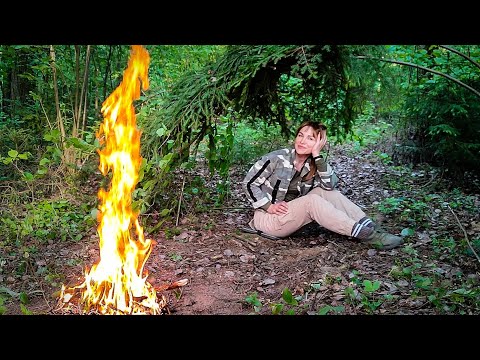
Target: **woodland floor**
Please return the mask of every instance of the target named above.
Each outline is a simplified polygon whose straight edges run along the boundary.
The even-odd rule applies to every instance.
[[[312,224],[285,239],[275,241],[238,231],[237,226],[248,222],[253,213],[245,199],[240,186],[245,171],[235,170],[232,174],[233,190],[222,211],[212,209],[199,214],[188,213],[180,217],[177,235],[166,236],[165,231],[145,236],[154,240],[154,246],[144,268],[149,272],[148,282],[157,288],[184,279],[187,284],[172,290],[157,291],[157,297],[164,299],[163,315],[223,315],[272,314],[272,304],[285,304],[281,294],[287,287],[294,296],[304,295],[298,306],[288,306],[297,314],[316,314],[327,306],[335,307],[344,306],[339,314],[442,314],[450,312],[433,304],[408,277],[399,278],[392,275],[392,268],[398,264],[411,264],[413,250],[417,260],[424,263],[422,270],[427,275],[436,272],[452,282],[469,280],[478,281],[480,267],[477,259],[471,255],[438,254],[432,245],[431,235],[446,233],[458,241],[466,237],[452,213],[445,210],[430,213],[433,225],[429,230],[415,229],[415,235],[407,238],[403,247],[386,251],[380,251]],[[16,293],[25,292],[30,300],[26,307],[34,314],[53,315],[79,314],[75,307],[60,306],[57,296],[61,282],[47,281],[45,275],[36,275],[39,267],[47,267],[50,273],[58,274],[69,287],[83,282],[85,265],[89,267],[99,259],[99,244],[94,228],[92,235],[77,242],[52,242],[42,247],[29,262],[29,269],[26,274],[16,276],[15,269],[21,255],[6,256],[0,280],[0,286],[4,286]],[[408,192],[434,181],[444,181],[420,170],[409,181],[411,188],[398,190],[389,188],[385,176],[399,176],[368,149],[353,158],[339,146],[330,156],[330,161],[342,180],[338,189],[369,213],[386,229],[398,235],[406,225],[397,223],[395,218],[370,213],[376,203],[387,197],[408,196]],[[346,295],[345,288],[360,288],[353,285],[356,279],[379,281],[380,287],[368,301],[354,301]],[[460,206],[455,211],[469,238],[480,238],[480,215],[465,211]],[[17,299],[6,302],[7,314],[22,314],[19,301]],[[245,299],[254,293],[262,304],[256,308]],[[465,304],[463,310],[467,314],[479,314],[478,307]],[[379,306],[369,307],[374,301],[384,299]],[[476,193],[476,206],[480,205],[480,196]]]

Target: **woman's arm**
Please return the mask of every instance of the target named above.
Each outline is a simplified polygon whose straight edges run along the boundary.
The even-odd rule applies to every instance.
[[[339,181],[338,177],[331,166],[320,156],[315,158],[315,162],[317,169],[317,173],[316,180],[318,181],[318,185],[322,188],[326,190],[331,190],[335,189]]]
[[[242,186],[247,198],[252,204],[255,209],[260,208],[267,210],[271,203],[270,199],[267,195],[267,192],[262,190],[261,186],[271,175],[275,167],[274,162],[274,158],[267,155],[266,155],[259,160],[250,168],[243,181]]]

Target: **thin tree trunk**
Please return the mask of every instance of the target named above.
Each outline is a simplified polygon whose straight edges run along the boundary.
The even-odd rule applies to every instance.
[[[55,53],[54,46],[50,44],[50,52],[51,64],[53,76],[53,83],[55,99],[55,103],[57,116],[57,123],[61,133],[61,147],[63,155],[62,158],[62,163],[63,169],[65,169],[69,172],[75,171],[67,164],[73,164],[75,160],[75,147],[67,147],[66,140],[67,136],[60,108],[58,87],[57,82],[56,62],[55,57]]]
[[[111,60],[113,48],[113,44],[109,49],[109,52],[106,64],[106,69],[104,77],[104,82],[103,91],[104,91],[103,95],[103,99],[106,99],[107,89],[107,81],[109,74],[111,66]]]
[[[55,53],[53,45],[50,45],[50,53],[51,65],[53,77],[53,82],[55,101],[57,120],[58,127],[61,133],[61,139],[62,151],[66,150],[65,149],[65,141],[66,135],[62,117],[60,108],[58,90],[57,83],[57,79]]]
[[[80,107],[81,99],[79,99],[80,76],[80,49],[79,45],[74,45],[75,51],[75,76],[76,82],[75,87],[74,110],[73,120],[72,135],[76,137],[76,133],[75,129],[77,128],[79,122],[80,116]]]
[[[84,131],[86,127],[86,120],[88,92],[89,65],[91,48],[91,46],[87,44],[86,56],[84,72],[84,77],[82,91],[81,95],[81,99],[83,103],[82,128],[81,126],[82,131]]]

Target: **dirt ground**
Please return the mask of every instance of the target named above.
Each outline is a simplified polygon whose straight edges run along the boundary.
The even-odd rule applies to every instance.
[[[462,239],[464,234],[454,219],[438,221],[432,231],[417,229],[415,235],[406,239],[404,247],[385,251],[380,251],[347,237],[333,233],[312,223],[286,239],[272,240],[238,231],[238,224],[247,224],[253,213],[240,188],[240,182],[244,173],[231,173],[235,185],[227,204],[220,210],[212,210],[197,214],[190,213],[180,218],[177,234],[167,236],[164,230],[147,237],[154,240],[154,245],[145,267],[149,274],[147,281],[157,288],[182,280],[187,284],[171,289],[157,292],[157,297],[166,300],[162,315],[234,315],[286,313],[303,314],[434,314],[449,313],[434,305],[424,294],[416,292],[418,286],[413,279],[394,277],[392,271],[399,264],[408,264],[413,255],[426,264],[423,271],[441,273],[445,279],[455,280],[460,272],[464,279],[479,280],[479,264],[473,256],[443,257],[435,252],[430,235],[447,230],[453,238]],[[54,242],[39,250],[29,262],[30,269],[22,276],[14,275],[14,265],[19,259],[7,255],[0,284],[17,293],[24,291],[30,300],[26,306],[31,313],[49,315],[78,314],[78,310],[58,303],[58,292],[62,278],[68,287],[83,282],[85,266],[90,266],[99,259],[98,238],[92,230],[92,235],[76,243]],[[384,179],[385,175],[396,176],[375,156],[369,151],[354,159],[339,149],[329,160],[342,180],[339,189],[368,213],[376,203],[389,196],[398,196],[397,190],[389,188]],[[480,216],[458,211],[458,216],[474,238],[479,236]],[[371,214],[381,225],[393,233],[400,234],[405,225],[396,222],[394,218]],[[371,297],[361,298],[359,280],[379,281],[380,286]],[[22,314],[19,300],[6,302],[7,314]],[[425,184],[431,177],[412,177],[412,188]],[[58,281],[51,277],[47,280],[39,269],[46,268],[58,276]],[[478,314],[478,309],[465,305],[465,313]],[[289,292],[297,302],[287,303]],[[347,294],[346,288],[354,289],[353,297]],[[286,289],[287,297],[282,296]]]

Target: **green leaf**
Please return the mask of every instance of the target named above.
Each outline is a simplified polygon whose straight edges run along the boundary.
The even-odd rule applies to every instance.
[[[34,179],[34,176],[29,172],[24,172],[23,174],[24,178],[28,181],[30,181]]]
[[[455,293],[465,295],[470,295],[474,292],[471,290],[467,290],[463,288],[460,288],[453,291],[453,293]]]
[[[60,139],[60,130],[56,129],[52,130],[48,133],[44,135],[44,140],[54,142],[58,142]]]
[[[9,152],[8,150],[8,154],[11,158],[15,159],[18,155],[18,151],[14,150],[10,150]]]
[[[172,210],[168,209],[164,209],[160,212],[160,216],[163,216],[161,217],[167,216],[170,212]]]
[[[280,303],[276,303],[271,305],[272,309],[272,314],[275,315],[281,314],[282,311],[284,307],[284,305]]]
[[[29,300],[27,294],[25,292],[21,292],[19,298],[20,302],[23,304],[28,304]]]
[[[332,311],[332,307],[329,305],[327,305],[323,307],[318,311],[318,315],[326,315],[331,309]]]
[[[0,293],[6,293],[12,297],[16,297],[20,295],[20,293],[17,293],[13,291],[6,287],[0,287]]]
[[[401,235],[404,236],[410,236],[414,234],[416,232],[413,229],[409,228],[405,228],[401,231]]]
[[[287,304],[292,305],[298,305],[298,303],[296,299],[293,296],[291,292],[288,288],[285,288],[282,293],[282,297]]]
[[[379,289],[380,285],[380,282],[378,281],[373,282],[373,283],[369,280],[363,280],[364,290],[368,292],[373,292]]]
[[[92,149],[92,145],[91,145],[87,143],[82,139],[77,138],[73,137],[71,137],[67,140],[67,144],[70,145],[71,145],[77,149],[84,151],[88,151]]]
[[[20,306],[21,310],[24,315],[31,315],[33,314],[32,311],[28,310],[26,306],[25,305],[21,303]]]
[[[336,307],[332,307],[332,310],[336,313],[340,313],[344,311],[345,309],[345,307],[343,306],[334,306]]]
[[[42,158],[39,163],[40,166],[44,166],[49,163],[50,163],[50,160],[47,158]]]

